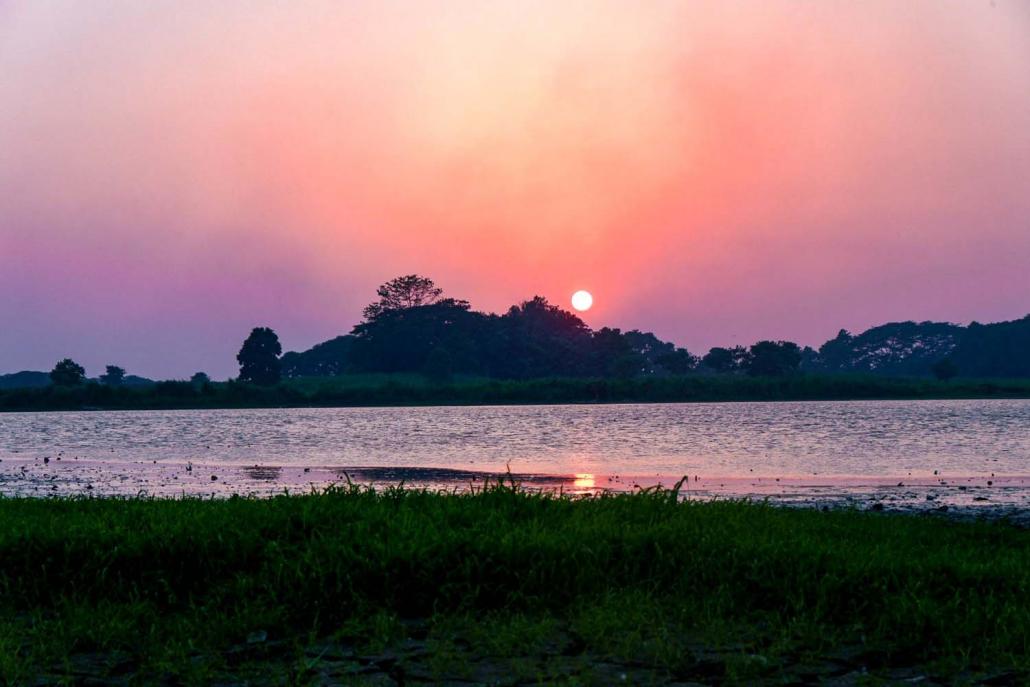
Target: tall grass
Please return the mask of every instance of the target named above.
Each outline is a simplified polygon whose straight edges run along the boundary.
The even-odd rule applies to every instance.
[[[955,380],[943,383],[931,379],[840,375],[798,375],[766,378],[731,375],[697,375],[619,379],[559,378],[514,381],[459,377],[448,383],[431,383],[419,375],[346,375],[338,377],[290,379],[276,386],[260,387],[233,382],[196,386],[186,382],[162,382],[150,387],[114,387],[92,384],[71,388],[50,387],[0,391],[0,410],[62,410],[88,408],[113,409],[266,407],[293,406],[459,405],[482,404],[646,402],[827,400],[858,399],[993,398],[1030,398],[1030,380]]]
[[[826,642],[863,640],[887,652],[927,660],[961,657],[963,661],[1027,666],[1030,643],[1030,532],[998,524],[959,523],[857,512],[814,512],[735,502],[683,502],[667,491],[573,499],[525,493],[515,487],[497,486],[470,494],[441,494],[401,490],[339,489],[320,494],[256,500],[0,499],[0,652],[10,675],[56,654],[96,649],[140,652],[154,660],[188,650],[223,647],[260,628],[282,637],[330,633],[348,623],[385,613],[393,617],[434,617],[500,612],[559,618],[628,613],[625,600],[648,610],[641,622],[668,623],[702,632],[728,627],[753,627],[815,648]]]

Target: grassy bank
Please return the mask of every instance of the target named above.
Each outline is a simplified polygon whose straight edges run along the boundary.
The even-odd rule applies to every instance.
[[[560,663],[563,681],[579,685],[593,680],[570,664],[638,671],[630,682],[675,679],[781,682],[814,661],[867,671],[920,670],[949,675],[1030,668],[1030,532],[996,524],[967,524],[857,512],[812,512],[738,503],[678,503],[668,491],[571,501],[497,488],[470,495],[354,490],[259,500],[0,500],[0,683],[20,684],[43,672],[73,674],[82,660],[128,679],[207,682],[218,676],[254,670],[278,683],[308,684],[331,662],[343,682],[410,683],[474,666],[532,682]]]
[[[564,378],[511,381],[474,378],[434,384],[417,375],[359,375],[328,378],[304,378],[287,380],[275,386],[259,387],[235,382],[195,385],[185,382],[161,382],[149,387],[113,387],[93,383],[71,388],[51,387],[0,391],[0,410],[15,411],[97,409],[229,408],[261,407],[442,405],[564,403],[753,401],[880,399],[1001,398],[1030,398],[1030,380],[953,380],[947,383],[929,379],[836,375],[799,375],[769,378],[728,375],[699,375],[621,379],[594,379]]]

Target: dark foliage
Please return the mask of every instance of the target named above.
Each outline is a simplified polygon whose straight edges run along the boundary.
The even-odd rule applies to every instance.
[[[962,377],[1030,377],[1030,314],[1019,320],[982,325],[974,322],[962,332],[957,345],[949,357],[955,363]]]
[[[265,327],[254,328],[244,343],[237,357],[240,367],[239,380],[265,386],[275,384],[280,380],[281,374],[279,357],[282,351],[278,337],[272,329]]]
[[[946,323],[924,322],[907,322],[886,324],[868,330],[856,336],[844,330],[821,347],[816,356],[806,356],[802,369],[817,372],[863,372],[894,376],[922,376],[935,374],[933,367],[946,358],[955,365],[954,374],[972,378],[1030,378],[1030,315],[1019,320],[983,325],[975,322],[966,327]]]
[[[80,385],[84,383],[86,378],[84,368],[68,358],[66,358],[57,363],[49,375],[52,383],[58,386],[69,387]]]
[[[52,383],[49,373],[40,371],[19,371],[21,372],[0,375],[0,389],[19,389],[45,387]]]
[[[835,684],[916,684],[910,666],[937,660],[953,661],[946,672],[915,672],[963,677],[966,666],[990,668],[991,685],[1026,684],[1010,667],[1027,667],[1026,639],[1030,632],[1030,532],[1001,524],[942,522],[931,518],[893,517],[847,509],[825,513],[753,503],[678,499],[675,492],[651,489],[634,494],[573,499],[543,496],[496,484],[471,494],[450,495],[410,490],[333,489],[318,495],[249,499],[3,499],[0,504],[0,630],[6,651],[0,663],[0,684],[254,684],[239,678],[245,667],[271,667],[259,659],[297,644],[297,655],[286,654],[292,672],[313,663],[301,650],[316,638],[334,637],[316,656],[353,641],[380,655],[371,619],[425,628],[420,620],[433,619],[430,654],[453,648],[447,627],[462,618],[513,619],[513,624],[482,627],[508,630],[488,646],[492,657],[509,642],[519,650],[545,637],[549,651],[609,649],[677,671],[702,667],[705,684],[817,684],[778,672],[739,673],[739,666],[778,664],[792,654],[809,663],[822,652],[851,654],[860,666]],[[117,657],[119,668],[136,656],[147,662],[142,671],[101,680],[80,679],[70,654]],[[305,672],[286,673],[281,681],[254,671],[258,684],[362,684],[356,671],[329,681]],[[233,678],[218,682],[198,672],[213,651],[229,663]],[[576,631],[570,642],[535,629],[525,638],[518,628],[550,627],[565,617]],[[749,663],[715,664],[710,647],[728,642]],[[903,666],[902,679],[873,680],[870,672],[885,665]],[[408,665],[409,646],[391,652],[390,665]],[[511,671],[543,665],[520,654]],[[68,680],[38,680],[64,666]],[[585,684],[652,684],[618,678]],[[339,661],[349,671],[366,668],[363,662]],[[572,655],[557,655],[564,676]]]
[[[285,353],[280,360],[282,375],[287,378],[311,376],[333,376],[345,373],[348,369],[354,337],[350,335],[343,335],[319,344],[306,351]]]
[[[962,328],[952,324],[925,322],[921,323],[905,322],[885,324],[868,330],[855,337],[845,330],[841,330],[836,338],[829,341],[820,347],[814,369],[837,372],[869,372],[888,375],[927,375],[932,364],[951,353],[957,344]]]
[[[432,350],[438,346],[449,350],[456,372],[475,372],[480,364],[478,345],[481,332],[479,325],[487,316],[470,311],[468,302],[447,298],[429,304],[381,310],[378,314],[355,327],[349,348],[353,370],[363,372],[422,372]]]
[[[441,297],[442,291],[431,279],[417,275],[406,275],[392,280],[380,286],[376,291],[381,300],[371,304],[364,309],[363,313],[366,320],[372,320],[387,311],[408,309],[433,304]]]
[[[454,405],[553,403],[756,401],[867,399],[992,398],[1030,398],[1030,382],[1020,381],[955,379],[945,383],[930,379],[888,378],[877,376],[796,374],[773,377],[753,377],[749,375],[660,375],[629,378],[546,378],[522,380],[468,379],[449,373],[441,353],[415,375],[383,376],[354,382],[350,376],[291,380],[267,387],[235,381],[197,385],[187,381],[169,381],[138,387],[114,387],[93,383],[69,387],[51,386],[0,391],[0,411],[33,410],[210,408],[343,406]]]
[[[752,376],[780,376],[793,373],[797,371],[801,361],[801,349],[794,342],[781,341],[777,342],[769,341],[761,341],[750,347],[746,360],[745,367],[748,374]]]
[[[740,346],[732,348],[713,347],[701,360],[701,364],[705,367],[717,373],[728,373],[743,370],[746,366],[748,358],[748,353],[746,349]]]
[[[935,363],[931,368],[931,371],[938,380],[947,381],[957,376],[959,371],[958,367],[951,358],[945,358]]]
[[[366,319],[354,328],[351,336],[334,339],[301,354],[287,354],[283,360],[287,376],[319,376],[346,373],[421,373],[438,380],[454,375],[472,375],[503,379],[529,379],[547,377],[626,377],[655,374],[682,374],[696,367],[696,359],[687,352],[648,333],[604,328],[593,333],[579,317],[538,296],[514,306],[501,316],[472,311],[467,301],[443,297],[443,292],[426,278],[410,275],[383,285],[378,291],[381,300],[365,309]]]
[[[126,374],[124,369],[118,366],[107,364],[105,374],[101,375],[100,378],[101,383],[111,386],[119,386],[124,382]]]

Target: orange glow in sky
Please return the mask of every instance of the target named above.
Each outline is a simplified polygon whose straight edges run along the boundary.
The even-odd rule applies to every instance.
[[[92,370],[111,361],[150,375],[229,374],[238,343],[254,324],[273,326],[290,350],[348,331],[380,283],[398,274],[423,273],[479,309],[498,311],[538,293],[563,306],[583,283],[605,294],[584,316],[591,325],[649,329],[694,351],[774,337],[817,345],[843,327],[857,329],[895,319],[997,320],[1025,315],[1030,284],[1030,6],[1022,0],[944,0],[656,2],[522,0],[405,2],[43,3],[11,0],[0,7],[0,317],[21,325],[0,338],[0,372],[45,367],[73,352]]]

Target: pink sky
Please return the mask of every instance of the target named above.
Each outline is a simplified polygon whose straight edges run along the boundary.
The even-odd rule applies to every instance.
[[[109,362],[147,376],[185,376],[200,369],[222,378],[235,372],[234,355],[251,326],[275,327],[287,349],[300,349],[349,330],[379,283],[400,273],[424,273],[477,308],[496,312],[537,293],[563,305],[578,287],[596,296],[587,323],[650,330],[693,350],[779,337],[817,346],[842,327],[854,330],[893,320],[993,321],[1030,313],[1030,5],[1023,0],[664,2],[514,0],[415,2],[98,2],[0,0],[0,372],[48,368],[71,355],[95,375]]]

